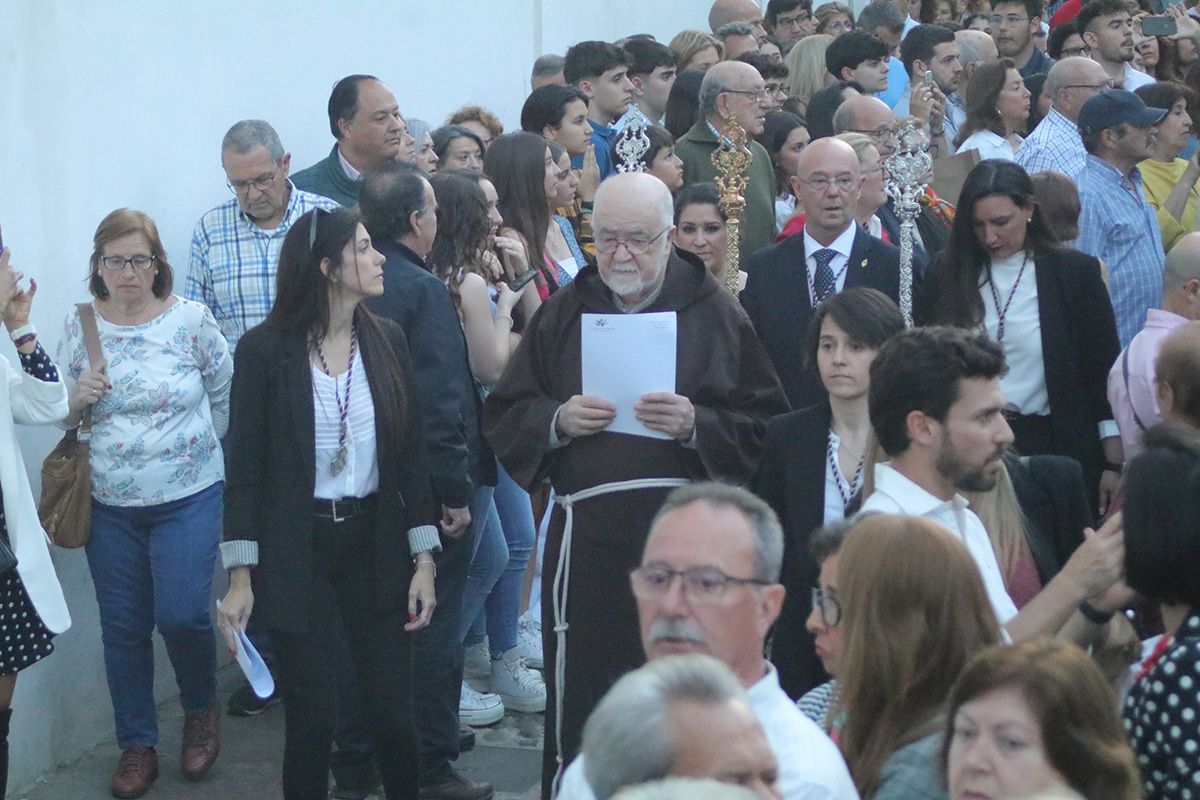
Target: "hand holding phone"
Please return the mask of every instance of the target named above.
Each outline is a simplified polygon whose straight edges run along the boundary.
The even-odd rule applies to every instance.
[[[536,277],[536,271],[533,269],[526,269],[524,272],[514,278],[505,281],[511,291],[518,293],[531,281]]]

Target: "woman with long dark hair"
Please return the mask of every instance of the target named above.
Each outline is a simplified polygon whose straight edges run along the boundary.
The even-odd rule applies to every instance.
[[[495,140],[485,159],[484,172],[493,183],[498,195],[498,209],[505,222],[499,233],[519,239],[529,256],[531,264],[540,270],[536,282],[543,299],[565,282],[569,282],[584,264],[570,263],[562,251],[571,251],[561,224],[557,223],[550,209],[551,198],[558,195],[559,170],[546,140],[536,134],[522,131],[504,135]],[[554,248],[562,256],[559,260],[548,252],[550,233],[556,229],[561,239]],[[580,256],[570,255],[571,260],[578,262]],[[568,229],[571,224],[563,218]]]
[[[1107,376],[1120,351],[1111,304],[1097,259],[1057,243],[1034,199],[1033,182],[1020,166],[1005,160],[986,160],[975,167],[964,181],[949,247],[944,250],[918,292],[914,312],[918,324],[943,324],[984,331],[1004,348],[1009,370],[1000,381],[1007,401],[1017,451],[1024,455],[1055,454],[1073,456],[1083,466],[1093,510],[1104,513],[1124,457],[1107,397]]]
[[[1029,116],[1031,95],[1011,58],[1002,58],[998,61],[980,65],[967,84],[964,95],[967,115],[953,144],[958,153],[976,149],[981,159],[1001,159],[1014,160],[1017,149],[1023,141],[1019,132],[1024,130]]]
[[[360,301],[383,294],[383,261],[355,213],[342,207],[329,212],[320,208],[301,216],[287,234],[279,258],[276,301],[266,321],[247,333],[238,343],[232,392],[230,434],[222,556],[231,584],[218,612],[230,648],[253,610],[271,636],[279,679],[286,706],[283,793],[285,800],[325,800],[337,703],[338,659],[327,657],[331,643],[344,634],[354,664],[365,718],[388,800],[417,797],[419,748],[412,707],[411,632],[428,625],[435,603],[433,550],[440,547],[407,344],[401,328],[370,313]]]
[[[527,320],[538,303],[536,288],[529,284],[518,294],[494,277],[486,254],[500,220],[482,185],[491,183],[474,171],[436,174],[429,180],[437,200],[438,232],[426,261],[451,289],[462,322],[471,370],[477,382],[488,388],[498,380],[520,338],[512,332],[514,310],[519,302]],[[460,632],[466,652],[464,674],[471,690],[498,694],[506,709],[538,713],[545,709],[545,687],[541,677],[524,663],[518,644],[518,617],[523,575],[534,537],[531,515],[526,524],[503,527],[498,494],[494,493],[483,514],[473,520],[476,528],[475,551],[467,578]],[[506,484],[506,499],[512,499],[511,488],[515,489],[527,515],[531,512],[527,494]]]

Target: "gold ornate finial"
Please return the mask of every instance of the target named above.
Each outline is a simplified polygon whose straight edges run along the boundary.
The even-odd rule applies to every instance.
[[[753,154],[749,148],[747,133],[734,118],[730,118],[718,138],[718,146],[711,156],[712,162],[720,173],[714,180],[720,199],[720,208],[725,218],[727,234],[727,246],[725,287],[736,296],[738,292],[740,261],[740,227],[741,217],[746,207],[745,192],[749,181],[747,173],[753,159]]]

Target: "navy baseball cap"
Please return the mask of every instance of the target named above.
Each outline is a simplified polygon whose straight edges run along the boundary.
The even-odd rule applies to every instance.
[[[1155,125],[1162,121],[1168,112],[1167,109],[1148,107],[1138,95],[1121,89],[1107,89],[1087,100],[1080,111],[1077,124],[1081,136],[1090,134],[1125,123],[1140,127]]]

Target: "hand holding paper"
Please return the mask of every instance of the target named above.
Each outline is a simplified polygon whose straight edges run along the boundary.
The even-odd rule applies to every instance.
[[[634,407],[636,418],[649,428],[666,434],[677,440],[686,442],[691,439],[695,429],[695,413],[693,405],[687,397],[668,392],[657,392],[643,395],[640,400]]]
[[[602,398],[584,395],[574,395],[559,408],[557,426],[562,435],[572,438],[577,438],[598,433],[607,427],[616,416],[616,406]]]

